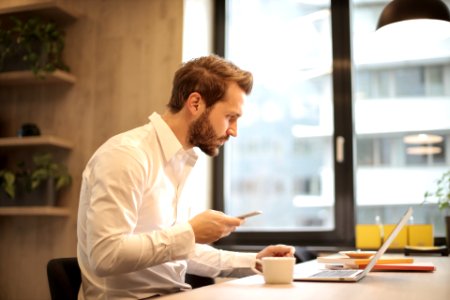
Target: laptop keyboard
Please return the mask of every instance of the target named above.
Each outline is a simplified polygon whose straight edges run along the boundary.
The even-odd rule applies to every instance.
[[[348,277],[358,272],[358,270],[325,270],[320,272],[319,272],[310,276],[311,277],[333,278],[334,277]]]

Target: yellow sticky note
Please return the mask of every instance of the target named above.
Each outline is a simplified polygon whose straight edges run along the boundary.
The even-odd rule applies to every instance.
[[[403,249],[407,244],[408,235],[407,228],[403,227],[397,236],[389,247],[391,249]],[[384,240],[386,240],[389,236],[396,226],[395,224],[385,224],[383,225],[384,231]]]
[[[434,241],[433,226],[432,224],[412,224],[408,226],[408,245],[413,246],[432,246],[434,245]]]
[[[378,225],[372,224],[357,224],[355,228],[355,234],[356,238],[355,245],[357,249],[378,249],[381,245],[381,238],[380,229]]]

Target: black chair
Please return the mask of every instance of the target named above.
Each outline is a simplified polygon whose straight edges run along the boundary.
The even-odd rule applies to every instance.
[[[317,258],[317,254],[313,251],[309,250],[304,247],[298,246],[296,246],[295,249],[295,253],[294,255],[296,259],[296,263],[299,263],[308,261],[313,260]]]
[[[67,258],[58,258],[52,259],[48,262],[47,267],[47,274],[50,292],[52,300],[77,300],[78,291],[81,285],[81,272],[76,257],[69,257]]]
[[[185,282],[191,285],[193,289],[205,286],[211,285],[215,283],[215,281],[213,278],[190,274],[186,274]]]
[[[56,258],[49,261],[47,265],[47,273],[51,297],[52,300],[76,300],[81,283],[81,272],[76,257],[70,257],[68,258]],[[186,282],[194,288],[210,285],[215,283],[214,278],[204,277],[190,274],[186,274]]]

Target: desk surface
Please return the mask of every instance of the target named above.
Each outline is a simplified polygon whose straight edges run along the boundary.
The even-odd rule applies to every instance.
[[[262,275],[257,275],[228,281],[190,291],[161,297],[165,300],[187,299],[192,300],[237,300],[241,299],[252,300],[274,299],[278,300],[289,299],[343,299],[347,300],[356,299],[370,300],[375,299],[406,299],[410,300],[421,299],[446,300],[450,299],[450,257],[414,257],[415,261],[433,262],[437,270],[431,273],[411,272],[371,272],[360,281],[355,283],[327,282],[296,282],[284,285],[271,285],[265,284]],[[315,260],[307,263],[296,265],[296,268],[313,268],[318,266]]]

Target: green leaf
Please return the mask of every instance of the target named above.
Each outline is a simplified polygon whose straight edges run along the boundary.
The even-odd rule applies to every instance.
[[[71,182],[71,177],[69,176],[62,176],[58,178],[56,182],[56,190],[58,190],[65,186],[68,186]]]
[[[450,170],[445,172],[441,175],[441,177],[436,180],[436,185],[434,191],[426,191],[424,195],[424,202],[426,202],[429,198],[433,198],[437,200],[438,208],[441,210],[445,210],[450,208]]]
[[[5,192],[11,199],[15,199],[15,174],[8,170],[1,170],[0,172],[1,186]]]

